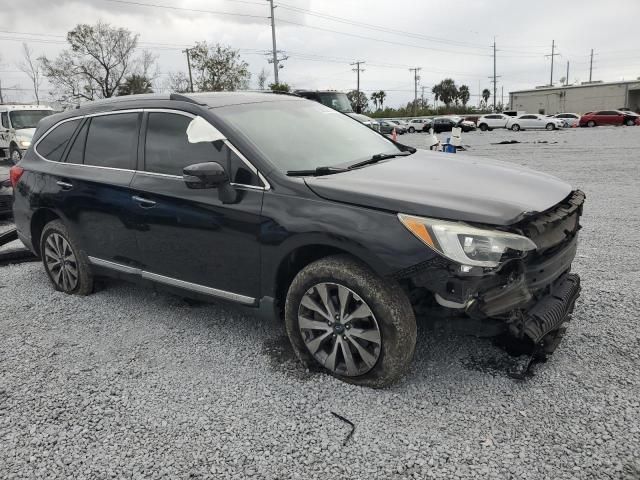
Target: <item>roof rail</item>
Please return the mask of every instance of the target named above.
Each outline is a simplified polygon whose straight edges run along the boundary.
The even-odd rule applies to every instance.
[[[198,105],[205,105],[205,103],[196,101],[196,100],[188,96],[181,94],[175,93],[171,93],[170,96],[170,100],[181,101]]]

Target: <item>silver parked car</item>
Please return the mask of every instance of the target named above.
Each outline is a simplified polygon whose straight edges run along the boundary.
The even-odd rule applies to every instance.
[[[559,113],[555,115],[554,114],[553,118],[560,119],[564,121],[564,127],[566,128],[571,127],[578,126],[580,118],[580,115],[576,113]]]
[[[556,130],[564,127],[564,120],[546,116],[539,114],[526,114],[514,118],[510,118],[507,124],[506,128],[516,131],[531,129],[537,129]]]

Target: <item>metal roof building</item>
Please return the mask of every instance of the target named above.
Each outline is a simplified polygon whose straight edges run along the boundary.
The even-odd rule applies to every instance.
[[[640,112],[640,79],[632,81],[608,82],[594,82],[565,86],[544,86],[529,90],[514,91],[509,93],[509,105],[512,110],[523,111],[530,113],[536,113],[553,114],[561,112],[572,112],[581,113],[598,110],[628,108]]]

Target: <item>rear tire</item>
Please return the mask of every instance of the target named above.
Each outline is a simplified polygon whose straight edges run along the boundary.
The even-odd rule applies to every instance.
[[[591,120],[587,122],[587,126],[590,127],[595,127],[596,125],[595,121]]]
[[[625,121],[625,124],[628,126],[634,126],[635,124],[634,120],[629,119]]]
[[[511,130],[514,131],[518,131],[520,130],[520,126],[518,124],[514,124],[513,126],[512,124]]]
[[[40,244],[40,254],[47,274],[53,286],[57,290],[68,294],[87,295],[93,292],[93,278],[86,253],[78,247],[65,226],[60,220],[54,220],[45,225],[41,235]]]
[[[376,388],[385,387],[399,380],[408,369],[414,353],[417,334],[415,316],[408,298],[398,284],[391,280],[383,279],[361,262],[347,255],[337,255],[324,258],[310,264],[298,273],[289,288],[285,306],[285,318],[286,330],[295,352],[304,365],[310,368],[319,368],[345,382]]]

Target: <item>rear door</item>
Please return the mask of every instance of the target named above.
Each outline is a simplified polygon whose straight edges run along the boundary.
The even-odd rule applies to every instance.
[[[53,203],[62,214],[67,225],[88,255],[97,263],[111,262],[134,266],[138,261],[138,253],[132,219],[132,203],[130,198],[129,185],[133,177],[137,154],[138,137],[142,111],[128,111],[121,113],[102,114],[65,122],[39,141],[35,148],[39,155],[49,160],[66,159],[50,170],[52,174],[49,180]]]
[[[136,206],[137,228],[136,233],[143,260],[143,276],[159,282],[250,304],[259,295],[260,251],[257,240],[261,226],[261,213],[264,185],[253,167],[227,142],[188,143],[186,130],[194,115],[185,112],[149,110],[145,115],[145,133],[141,150],[141,161],[132,183],[132,197]],[[224,204],[219,198],[217,189],[189,189],[183,181],[182,169],[190,164],[217,161],[225,167],[239,195],[236,203]]]
[[[622,125],[624,116],[618,112],[614,111],[602,111],[597,113],[597,117],[596,122],[602,125]]]

